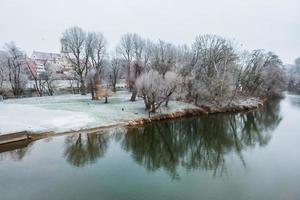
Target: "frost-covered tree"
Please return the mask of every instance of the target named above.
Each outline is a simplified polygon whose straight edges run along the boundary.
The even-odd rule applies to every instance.
[[[157,71],[164,76],[165,74],[173,68],[175,67],[176,59],[176,50],[174,46],[172,44],[164,42],[165,41],[160,40],[157,44],[155,44],[152,50],[151,63],[151,67],[152,69]]]
[[[144,54],[145,48],[146,43],[144,39],[142,39],[139,35],[135,34],[132,35],[133,51],[133,57],[134,59],[131,68],[130,79],[130,85],[132,85],[132,95],[130,100],[133,101],[137,100],[136,99],[137,91],[135,84],[136,79],[140,76],[141,73],[144,66],[143,59],[142,60]]]
[[[144,49],[142,53],[142,61],[143,69],[140,71],[146,71],[144,70],[149,71],[151,68],[151,58],[153,54],[153,50],[155,45],[151,40],[147,39],[148,40],[144,40]]]
[[[71,90],[73,94],[75,94],[79,92],[80,90],[80,85],[79,78],[77,73],[73,71],[71,71],[71,72],[67,74],[67,79]]]
[[[166,72],[166,73],[163,77],[162,93],[162,97],[163,97],[165,102],[165,106],[168,106],[168,103],[170,99],[174,94],[180,85],[181,81],[181,78],[174,72],[168,71],[170,72]]]
[[[32,62],[29,60],[26,61],[26,66],[30,74],[30,79],[33,80],[34,84],[33,84],[37,95],[41,97],[42,96],[43,96],[45,88],[45,82],[42,77],[41,74],[37,73],[36,65]]]
[[[20,50],[15,44],[15,43],[12,42],[10,43],[5,44],[5,50],[4,63],[7,70],[8,76],[7,80],[8,79],[10,83],[14,96],[20,96],[24,91],[26,87],[26,85],[28,81],[28,74],[25,65],[26,61],[26,57],[25,53]]]
[[[90,53],[91,64],[94,69],[99,73],[99,79],[100,77],[101,72],[103,72],[105,64],[107,57],[106,48],[107,50],[107,42],[103,34],[102,33],[98,33],[92,32],[93,33],[89,33],[87,37],[87,40],[89,40],[90,45],[88,46]]]
[[[122,60],[116,57],[112,58],[112,59],[110,63],[110,69],[108,70],[109,80],[110,83],[112,87],[113,92],[116,92],[116,85],[121,75],[121,71],[123,67],[123,63]]]
[[[196,39],[192,46],[193,54],[193,58],[192,63],[193,69],[194,83],[193,83],[195,103],[197,104],[199,98],[205,99],[214,102],[220,102],[224,99],[231,95],[233,82],[231,81],[236,77],[232,77],[232,71],[235,70],[236,65],[238,58],[237,53],[236,53],[231,41],[216,35],[199,35]]]
[[[147,40],[144,39],[137,34],[133,33],[129,33],[122,36],[119,46],[117,47],[117,51],[126,62],[127,75],[126,80],[127,78],[127,84],[129,88],[130,91],[132,91],[132,95],[130,99],[131,101],[135,101],[136,100],[137,90],[135,84],[136,80],[147,66],[149,64],[150,56],[152,49],[151,50],[152,45],[151,41]]]
[[[193,89],[194,77],[192,69],[193,65],[192,64],[193,57],[193,53],[190,47],[186,45],[181,45],[176,48],[176,70],[178,74],[182,77],[182,84],[180,88],[181,98],[181,99],[185,99],[185,98],[189,99],[192,97]]]
[[[58,78],[56,71],[57,71],[58,67],[56,64],[50,62],[46,62],[45,67],[45,73],[44,71],[41,75],[42,78],[45,82],[45,89],[49,96],[53,96],[57,86],[56,83],[56,81]]]
[[[280,96],[286,85],[286,74],[283,68],[282,62],[277,55],[271,52],[266,52],[263,50],[255,50],[248,54],[248,59],[246,59],[244,65],[242,73],[240,80],[241,89],[244,94],[252,96]]]
[[[85,31],[80,28],[80,27],[75,26],[65,30],[62,35],[61,42],[62,50],[66,55],[67,58],[73,69],[77,74],[79,79],[80,85],[80,91],[82,95],[86,94],[86,92],[85,79],[88,72],[90,55],[91,54],[90,47],[92,42],[91,38],[87,39],[87,35]]]
[[[132,39],[134,34],[130,33],[128,33],[122,36],[119,44],[117,47],[117,51],[126,62],[126,73],[127,84],[130,91],[132,88],[132,84],[130,84],[131,62],[132,63],[134,52],[134,48],[133,39]]]
[[[86,47],[90,53],[90,63],[93,69],[93,77],[89,77],[89,80],[93,79],[94,80],[90,82],[91,86],[92,99],[95,99],[95,96],[94,96],[96,88],[97,85],[101,84],[101,75],[103,78],[104,68],[107,62],[107,58],[106,49],[107,42],[102,33],[88,33],[87,40],[87,44],[90,44]]]
[[[34,81],[33,82],[34,88],[38,96],[42,96],[47,93],[49,96],[53,96],[56,88],[56,81],[58,78],[56,71],[58,70],[59,66],[53,62],[45,61],[43,65],[44,65],[44,71],[39,73],[38,74],[36,70],[36,66],[32,61],[28,60],[27,59],[26,64],[27,68],[30,74],[30,79]]]
[[[144,73],[137,79],[136,84],[137,89],[140,96],[144,99],[145,107],[150,112],[156,112],[156,110],[165,102],[167,106],[167,103],[171,96],[175,91],[178,85],[179,79],[178,81],[178,76],[173,72],[167,72],[164,76],[157,71],[153,70]]]

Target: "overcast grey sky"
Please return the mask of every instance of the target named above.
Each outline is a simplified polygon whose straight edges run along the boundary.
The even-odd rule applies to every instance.
[[[134,32],[152,40],[162,39],[175,44],[192,43],[196,35],[209,33],[236,39],[243,44],[243,48],[250,50],[260,48],[272,51],[278,54],[285,63],[292,63],[296,57],[300,57],[300,0],[105,0],[47,0],[0,0],[0,44],[2,48],[5,42],[13,41],[30,55],[33,50],[59,52],[60,46],[59,38],[66,27],[77,25],[87,30],[103,32],[107,39],[111,49],[117,44],[122,34],[129,32]]]

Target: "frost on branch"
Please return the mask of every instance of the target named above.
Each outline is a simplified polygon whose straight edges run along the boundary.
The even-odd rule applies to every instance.
[[[144,99],[145,107],[150,112],[155,112],[157,108],[159,108],[165,102],[167,107],[168,102],[172,95],[175,91],[178,85],[179,81],[179,79],[176,73],[172,72],[168,72],[163,76],[164,75],[158,73],[158,71],[152,70],[148,71],[150,72],[146,72],[139,77],[136,82],[136,86],[138,91],[138,94]]]

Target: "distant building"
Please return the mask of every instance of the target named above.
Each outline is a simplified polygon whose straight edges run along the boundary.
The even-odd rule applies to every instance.
[[[57,74],[59,74],[59,77],[63,79],[66,77],[66,72],[68,72],[70,70],[68,66],[67,67],[66,62],[67,64],[65,56],[62,55],[64,54],[56,53],[43,52],[37,51],[33,51],[33,52],[30,58],[32,62],[33,62],[35,66],[36,74],[38,75],[46,71],[45,67],[47,66],[45,65],[53,67],[56,71]]]
[[[43,64],[44,63],[48,61],[48,62],[60,64],[62,58],[60,53],[49,53],[45,52],[33,51],[31,58],[31,59],[35,60],[35,61]]]

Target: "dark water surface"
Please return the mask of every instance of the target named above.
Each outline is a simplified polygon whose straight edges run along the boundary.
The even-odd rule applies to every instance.
[[[270,102],[260,110],[243,114],[225,114],[205,116],[155,123],[144,127],[125,129],[120,128],[111,130],[106,134],[79,134],[62,136],[38,141],[30,144],[22,143],[0,149],[0,200],[74,200],[105,199],[110,200],[125,199],[129,200],[140,199],[154,200],[199,199],[255,200],[300,199],[300,96],[294,95],[288,95],[284,100],[276,102]]]

